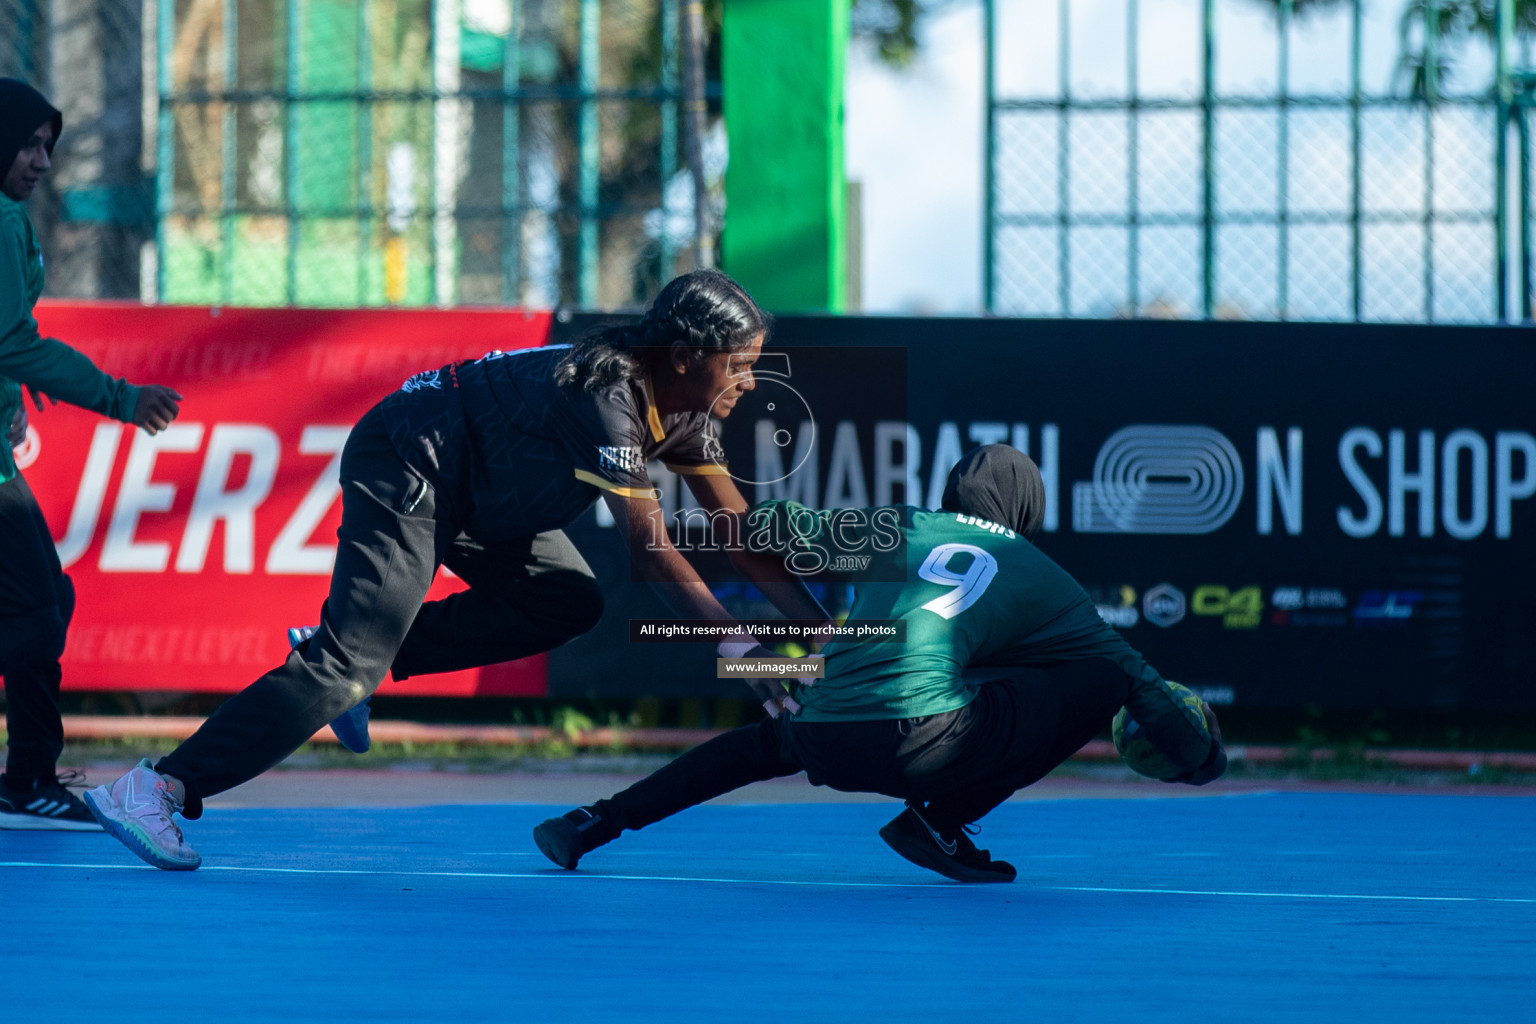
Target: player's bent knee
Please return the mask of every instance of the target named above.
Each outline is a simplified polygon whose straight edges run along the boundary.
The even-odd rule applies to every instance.
[[[374,692],[378,684],[371,686],[360,680],[342,675],[323,674],[316,679],[321,693],[320,699],[315,703],[313,715],[322,722],[327,722],[360,703]]]

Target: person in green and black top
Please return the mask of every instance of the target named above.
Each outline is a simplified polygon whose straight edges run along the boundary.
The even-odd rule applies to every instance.
[[[6,442],[0,445],[0,670],[7,697],[8,749],[5,774],[0,777],[0,828],[90,830],[99,828],[83,805],[66,787],[55,772],[64,739],[58,701],[65,636],[74,606],[74,590],[62,569],[48,527],[28,484],[17,468],[12,449],[26,438],[29,421],[20,386],[31,388],[35,402],[41,393],[157,433],[176,417],[181,396],[167,387],[137,387],[99,371],[86,356],[58,341],[41,337],[32,310],[44,287],[43,260],[33,227],[23,206],[51,165],[51,154],[62,128],[62,116],[39,92],[14,79],[0,78],[0,295],[0,425],[5,428]]]
[[[745,784],[805,771],[811,783],[846,791],[882,793],[906,801],[908,807],[879,833],[901,856],[963,882],[1012,881],[1015,869],[971,844],[965,829],[1023,787],[1039,780],[1103,730],[1124,705],[1166,757],[1186,772],[1176,781],[1202,785],[1222,775],[1227,761],[1213,714],[1206,708],[1208,727],[1197,726],[1162,677],[1102,619],[1083,588],[1030,541],[1043,516],[1044,489],[1038,469],[1027,456],[1003,444],[969,452],[951,472],[939,512],[906,507],[818,512],[785,500],[760,504],[749,514],[749,547],[788,560],[850,549],[871,555],[849,617],[858,620],[903,620],[906,643],[831,643],[824,651],[826,677],[795,692],[802,710],[718,736],[616,796],[545,822],[535,829],[535,840],[549,858],[566,869],[626,829],[636,829]],[[1004,666],[1003,677],[979,684],[965,670]]]

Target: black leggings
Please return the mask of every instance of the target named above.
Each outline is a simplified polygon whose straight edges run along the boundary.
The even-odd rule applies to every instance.
[[[984,684],[971,704],[955,711],[912,719],[842,722],[799,722],[785,716],[727,732],[692,750],[617,795],[593,806],[615,832],[640,828],[749,783],[806,772],[811,783],[849,792],[874,792],[926,805],[931,823],[952,827],[977,821],[1018,790],[1038,781],[1106,728],[1127,697],[1130,681],[1117,664],[1099,658],[1016,672],[1013,677]]]
[[[335,566],[316,634],[274,669],[228,700],[189,738],[154,767],[185,782],[187,817],[200,815],[202,799],[254,778],[287,757],[324,725],[371,694],[392,668],[396,678],[482,666],[549,650],[590,629],[602,614],[603,598],[588,566],[560,530],[495,545],[480,545],[458,531],[432,489],[405,468],[376,409],[363,417],[350,435],[341,460],[342,513]],[[422,605],[439,565],[447,563],[471,589]]]
[[[49,528],[25,479],[20,474],[0,485],[0,674],[6,687],[8,743],[6,774],[14,782],[52,779],[64,741],[58,698],[62,674],[59,662],[75,603],[74,587],[62,570]]]

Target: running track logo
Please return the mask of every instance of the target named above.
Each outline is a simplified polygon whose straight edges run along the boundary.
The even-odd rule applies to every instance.
[[[1092,480],[1073,485],[1074,527],[1079,532],[1154,534],[1207,534],[1225,525],[1236,512],[1244,490],[1244,474],[1240,457],[1230,440],[1218,431],[1203,425],[1139,425],[1126,426],[1109,437],[1098,452]]]

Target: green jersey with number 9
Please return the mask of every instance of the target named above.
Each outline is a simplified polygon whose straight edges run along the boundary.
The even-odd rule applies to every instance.
[[[1132,677],[1155,691],[1167,689],[1160,676],[1102,619],[1083,588],[1064,570],[1014,530],[972,516],[907,507],[817,511],[787,500],[758,504],[749,516],[749,546],[786,557],[792,566],[822,563],[845,570],[825,573],[854,583],[855,595],[850,620],[904,620],[906,643],[836,641],[825,647],[826,677],[797,691],[803,721],[851,721],[920,717],[955,710],[974,699],[978,685],[963,678],[966,668],[989,665],[1024,667],[1097,657],[1116,661]]]

